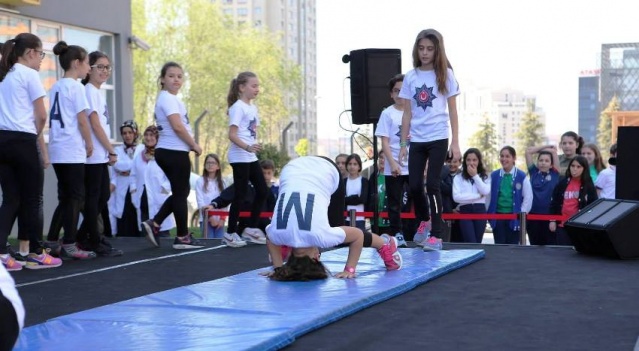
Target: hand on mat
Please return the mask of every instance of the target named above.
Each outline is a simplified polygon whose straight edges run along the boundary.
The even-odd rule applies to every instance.
[[[344,271],[339,273],[338,273],[334,276],[335,278],[346,279],[351,279],[355,278],[356,274],[354,273],[352,273]]]
[[[265,271],[257,273],[262,276],[269,277],[271,277],[274,273],[274,271]]]

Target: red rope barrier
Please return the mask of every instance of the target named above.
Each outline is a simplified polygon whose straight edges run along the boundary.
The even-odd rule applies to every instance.
[[[445,213],[441,215],[443,220],[458,220],[462,219],[471,220],[477,219],[482,220],[509,220],[518,219],[518,214],[469,214],[449,213]],[[558,221],[564,221],[568,218],[561,215],[550,215],[528,214],[525,219],[532,221],[549,221],[553,220]],[[228,211],[220,210],[210,210],[207,214],[212,215],[228,216]],[[411,212],[407,213],[402,212],[399,218],[408,219],[415,219],[415,214]],[[356,212],[356,216],[363,216],[369,218],[374,218],[374,212]],[[274,212],[260,212],[260,218],[271,218]],[[251,213],[247,211],[241,211],[239,215],[241,217],[250,217]],[[379,212],[379,218],[388,218],[388,212]],[[345,217],[349,216],[349,212],[344,212]]]

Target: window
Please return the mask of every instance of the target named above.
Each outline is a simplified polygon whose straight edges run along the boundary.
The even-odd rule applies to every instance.
[[[242,8],[237,8],[237,15],[240,16],[247,16],[248,14],[248,9],[244,7],[240,7]]]

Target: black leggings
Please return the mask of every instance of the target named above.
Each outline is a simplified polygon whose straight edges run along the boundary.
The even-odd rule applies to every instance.
[[[19,333],[19,326],[15,310],[12,304],[0,291],[0,351],[8,351],[12,350],[17,340]]]
[[[234,197],[229,212],[228,233],[237,233],[238,228],[239,214],[241,207],[247,193],[250,181],[255,190],[255,197],[252,203],[251,212],[251,216],[248,222],[247,226],[251,228],[257,228],[259,225],[260,212],[265,201],[268,189],[260,166],[258,161],[247,163],[231,163],[233,171],[234,187]]]
[[[98,227],[98,217],[106,206],[110,195],[110,183],[108,165],[105,163],[101,164],[86,164],[84,181],[85,187],[85,197],[83,213],[84,217],[78,235],[78,241],[85,241],[89,244],[91,248],[97,248],[100,238]]]
[[[440,193],[441,172],[446,156],[448,149],[448,138],[430,142],[411,142],[409,150],[409,184],[411,196],[414,200],[415,213],[417,221],[427,221],[432,218],[432,225],[431,234],[436,237],[441,238],[443,233],[443,223],[441,218],[442,206],[441,191]],[[430,208],[430,216],[424,191],[424,179],[423,174],[428,160],[428,167],[426,175],[426,191]]]
[[[54,213],[50,227],[56,228],[56,217],[55,212],[59,211],[62,221],[62,225],[64,232],[63,244],[72,244],[76,242],[77,238],[77,231],[79,219],[79,215],[83,205],[85,195],[84,180],[85,164],[61,164],[53,164],[54,169],[58,180],[58,197],[59,203]],[[50,234],[47,240],[54,241],[58,239],[56,234],[52,235],[51,229]]]
[[[11,131],[0,131],[0,184],[3,194],[3,200],[0,209],[0,254],[7,254],[6,244],[16,218],[18,219],[20,238],[25,240],[32,236],[38,236],[42,234],[42,230],[38,231],[39,203],[43,185],[42,168],[38,155],[36,134]]]
[[[158,165],[166,175],[170,183],[172,193],[165,201],[158,212],[152,220],[159,225],[173,212],[175,218],[178,236],[184,236],[188,235],[188,207],[187,200],[190,190],[190,177],[191,165],[188,152],[160,148],[155,150],[155,159]]]

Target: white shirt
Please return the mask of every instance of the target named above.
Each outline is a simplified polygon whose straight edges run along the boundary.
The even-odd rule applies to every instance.
[[[13,279],[4,266],[5,265],[0,264],[0,291],[5,298],[11,303],[16,313],[17,317],[17,321],[19,325],[21,331],[24,325],[25,311],[20,297],[15,287],[15,283]],[[1,316],[0,318],[6,318],[5,316]]]
[[[62,78],[55,83],[49,92],[50,109],[49,152],[49,156],[51,164],[60,163],[85,163],[87,158],[84,141],[81,135],[79,128],[78,114],[89,109],[84,86],[77,80],[70,78]]]
[[[257,108],[252,104],[248,104],[238,99],[229,109],[229,126],[237,126],[238,130],[237,135],[241,141],[248,145],[257,144],[257,128],[259,124],[259,118]],[[235,143],[231,142],[227,156],[229,163],[249,163],[257,161],[257,156],[253,153],[247,151],[239,147]]]
[[[202,176],[197,179],[195,187],[196,193],[196,199],[199,210],[200,209],[206,206],[210,205],[211,201],[219,196],[224,189],[227,185],[223,182],[223,189],[219,189],[216,180],[212,178],[209,178],[207,189],[204,189],[204,177]],[[200,219],[200,223],[205,218],[207,218],[206,214],[201,214]],[[216,220],[219,220],[220,216],[214,216]]]
[[[176,134],[167,117],[174,114],[180,115],[180,119],[189,134],[193,136],[186,108],[183,102],[176,96],[163,89],[158,95],[155,107],[155,117],[159,132],[159,136],[156,148],[160,148],[172,150],[185,151],[190,151],[189,145],[185,142]]]
[[[610,166],[600,172],[595,183],[595,187],[600,190],[599,198],[612,199],[616,199],[616,166],[612,165],[608,165]]]
[[[361,197],[362,191],[362,177],[360,176],[354,179],[348,178],[346,180],[346,196],[356,195]],[[357,205],[347,205],[347,211],[353,209],[357,212],[364,212],[364,204],[359,204]],[[356,216],[356,220],[360,221],[366,218],[362,216]]]
[[[418,68],[409,71],[405,76],[399,97],[410,101],[412,117],[410,124],[410,142],[426,142],[447,139],[449,135],[448,129],[449,123],[449,119],[447,99],[460,93],[458,84],[452,70],[448,68],[447,80],[446,84],[448,92],[446,95],[441,94],[437,86],[435,71],[433,70],[423,71]]]
[[[335,164],[323,158],[314,156],[305,156],[294,159],[284,166],[280,175],[280,191],[271,222],[266,229],[269,238],[275,245],[285,245],[296,248],[318,247],[323,248],[333,247],[344,242],[345,238],[345,231],[339,227],[330,227],[327,212],[331,196],[338,188],[341,176]]]
[[[100,164],[107,163],[109,159],[108,151],[97,138],[94,130],[91,124],[90,117],[93,112],[97,114],[99,121],[101,127],[108,139],[111,139],[111,132],[108,124],[109,120],[108,108],[105,100],[100,90],[91,83],[87,83],[85,86],[86,97],[89,105],[89,109],[87,113],[88,120],[91,132],[91,136],[94,149],[92,156],[86,159],[86,164]]]
[[[45,96],[46,92],[41,82],[39,75],[37,71],[17,62],[9,71],[2,82],[0,82],[0,130],[25,132],[33,134],[37,134],[35,122],[33,101]]]
[[[381,137],[387,137],[390,150],[391,150],[392,157],[399,165],[399,158],[402,120],[403,112],[395,108],[393,104],[382,111],[375,133],[376,136]],[[392,176],[390,163],[388,159],[388,155],[386,155],[384,173],[384,175]],[[403,166],[401,166],[401,175],[408,175],[408,162],[404,162]]]
[[[453,177],[453,200],[459,204],[459,205],[474,204],[478,203],[485,204],[491,190],[490,177],[483,179],[477,174],[470,179],[465,179],[460,172]]]

